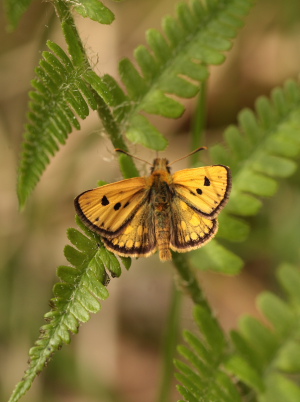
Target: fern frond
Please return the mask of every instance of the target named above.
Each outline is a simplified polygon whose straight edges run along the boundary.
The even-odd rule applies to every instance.
[[[287,302],[270,292],[263,292],[258,299],[258,305],[265,318],[269,321],[269,325],[262,324],[258,319],[248,316],[242,318],[239,325],[239,329],[231,332],[231,339],[236,351],[229,353],[229,345],[226,341],[224,335],[215,318],[204,308],[197,306],[195,310],[195,320],[201,332],[201,336],[185,331],[185,339],[189,346],[179,346],[179,353],[186,359],[187,363],[177,360],[175,364],[180,373],[176,374],[177,379],[183,384],[177,387],[187,402],[201,401],[210,402],[251,400],[258,400],[264,402],[279,402],[283,401],[292,402],[300,400],[300,345],[299,341],[300,321],[300,270],[294,267],[286,264],[280,267],[277,276],[287,295]],[[238,389],[229,378],[230,374],[238,378],[240,382]]]
[[[255,393],[258,400],[265,402],[296,401],[300,400],[300,388],[299,384],[300,374],[300,346],[299,342],[300,320],[300,298],[299,294],[300,282],[300,271],[291,265],[282,265],[278,271],[278,279],[287,294],[288,300],[284,301],[270,292],[263,292],[258,299],[258,306],[271,325],[267,327],[255,318],[247,316],[242,319],[239,326],[239,331],[232,331],[232,338],[236,351],[227,362],[226,367]]]
[[[29,93],[31,100],[23,146],[23,151],[18,180],[18,190],[19,204],[23,206],[29,194],[35,186],[49,161],[49,157],[54,155],[58,150],[60,144],[64,144],[72,128],[81,129],[76,115],[83,119],[89,115],[89,107],[94,110],[98,107],[90,86],[85,78],[94,72],[88,72],[74,65],[71,60],[61,48],[55,43],[48,41],[47,45],[52,52],[45,51],[39,66],[36,70],[37,78],[31,82],[35,90]],[[106,86],[95,73],[93,78],[98,84],[97,89],[108,102]]]
[[[140,72],[128,58],[121,61],[119,67],[121,78],[127,90],[126,95],[113,78],[106,75],[102,80],[90,69],[88,61],[70,13],[70,6],[63,2],[55,2],[72,60],[53,42],[47,42],[51,52],[44,52],[39,66],[36,70],[37,78],[31,82],[36,91],[30,93],[31,100],[24,140],[23,151],[18,182],[18,195],[21,208],[36,184],[49,161],[49,157],[57,152],[60,144],[64,144],[72,128],[81,129],[77,117],[85,119],[89,113],[89,108],[100,111],[102,99],[110,109],[114,120],[112,126],[116,126],[119,137],[125,132],[130,141],[157,150],[163,150],[167,145],[167,141],[157,128],[153,126],[144,114],[157,114],[170,118],[178,118],[184,111],[184,105],[173,97],[189,98],[195,96],[199,89],[200,83],[208,77],[208,64],[219,64],[225,60],[223,52],[230,49],[232,38],[236,36],[237,30],[242,24],[240,18],[244,16],[250,8],[252,0],[221,0],[217,2],[210,1],[206,8],[199,0],[193,0],[190,6],[183,3],[178,6],[176,18],[168,17],[163,21],[163,34],[156,30],[149,30],[147,34],[149,49],[144,46],[138,47],[134,53]],[[97,13],[97,7],[105,7],[97,0],[90,0],[83,2],[76,0],[71,6],[83,15],[111,22],[112,18],[109,11]],[[108,119],[107,113],[99,114],[104,121]],[[97,99],[93,90],[100,95],[101,100]]]
[[[178,350],[181,355],[188,363],[185,363],[180,360],[175,360],[175,365],[180,372],[176,374],[176,378],[182,383],[177,387],[184,398],[184,401],[193,402],[238,402],[242,400],[236,388],[224,370],[224,361],[226,361],[227,346],[223,332],[215,318],[204,307],[196,306],[194,313],[196,323],[201,333],[201,337],[195,335],[189,331],[185,331],[184,336],[188,346],[179,345]]]
[[[257,100],[255,113],[247,108],[241,111],[238,117],[239,127],[232,125],[224,132],[226,146],[219,144],[210,149],[212,159],[217,163],[222,163],[231,167],[233,175],[233,186],[228,204],[219,216],[220,228],[217,236],[233,242],[241,242],[247,238],[250,228],[248,222],[242,218],[257,214],[262,205],[262,197],[270,197],[275,195],[279,184],[279,180],[289,177],[296,171],[297,165],[295,159],[300,153],[300,84],[290,80],[281,88],[273,89],[270,100],[265,97],[261,97]],[[242,260],[214,240],[205,247],[192,252],[191,257],[194,264],[203,270],[210,267],[228,274],[237,273],[242,267]]]
[[[126,96],[116,82],[112,83],[116,96],[114,96],[114,114],[117,121],[124,126],[127,137],[130,141],[158,150],[163,150],[168,144],[158,131],[143,114],[155,114],[170,118],[177,118],[181,116],[185,109],[182,103],[173,97],[190,98],[196,95],[199,90],[200,83],[208,77],[208,65],[215,64],[221,64],[225,59],[224,52],[231,48],[231,41],[237,34],[238,29],[243,25],[241,20],[247,13],[253,3],[251,0],[230,0],[210,1],[205,4],[198,0],[193,0],[190,5],[183,3],[178,4],[176,18],[166,17],[163,21],[163,33],[153,29],[147,31],[147,40],[149,47],[139,46],[135,51],[135,58],[138,68],[128,59],[123,59],[119,65],[120,74],[127,91]],[[126,113],[121,111],[125,105]]]
[[[16,402],[30,387],[35,378],[43,369],[52,356],[62,345],[70,342],[70,333],[77,333],[80,323],[89,321],[90,313],[97,313],[101,307],[99,300],[105,300],[109,295],[106,286],[110,280],[107,271],[113,276],[121,276],[121,266],[115,255],[105,249],[97,235],[91,232],[77,218],[77,222],[85,234],[75,229],[68,229],[68,237],[73,246],[67,245],[64,251],[65,256],[70,265],[65,265],[58,267],[57,274],[61,281],[54,286],[53,290],[54,296],[50,303],[52,307],[51,311],[45,315],[46,325],[42,326],[40,330],[41,335],[29,352],[30,359],[29,366],[22,380],[16,387],[9,402]],[[130,259],[123,259],[126,268],[129,269]]]
[[[248,109],[243,110],[238,117],[240,128],[231,125],[225,132],[225,137],[227,144],[227,148],[219,145],[211,149],[212,157],[220,163],[229,164],[233,172],[233,187],[229,202],[226,208],[226,213],[242,216],[250,216],[256,214],[262,205],[261,197],[270,197],[276,193],[278,186],[277,180],[289,177],[296,171],[297,163],[293,160],[300,152],[300,139],[299,135],[300,125],[300,85],[293,81],[288,81],[282,89],[277,88],[272,92],[270,101],[265,97],[260,97],[256,103],[256,115]],[[236,231],[242,224],[241,231],[246,224],[242,219],[239,222],[235,220]],[[220,220],[227,219],[227,225],[231,221],[230,217],[224,213]],[[223,237],[230,237],[223,231]]]

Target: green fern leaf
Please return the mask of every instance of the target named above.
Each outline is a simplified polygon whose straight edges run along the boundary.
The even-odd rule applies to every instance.
[[[284,301],[270,292],[265,292],[257,298],[259,307],[272,326],[266,326],[256,319],[246,316],[240,322],[239,331],[232,331],[232,338],[236,351],[227,361],[226,368],[235,375],[257,395],[257,399],[264,402],[283,401],[297,401],[300,396],[299,380],[300,376],[300,348],[298,336],[300,328],[299,323],[300,299],[299,295],[300,277],[300,271],[292,266],[282,265],[278,272],[278,277],[288,296],[288,300]]]
[[[131,120],[131,124],[127,131],[127,136],[129,140],[133,143],[139,143],[146,147],[151,148],[158,150],[162,150],[166,148],[168,142],[162,135],[149,121],[146,117],[142,115],[136,114]]]
[[[142,113],[157,114],[165,117],[174,118],[180,117],[184,111],[184,107],[180,101],[170,97],[171,94],[183,98],[190,98],[196,95],[199,90],[200,83],[208,78],[208,70],[207,65],[222,63],[225,59],[224,52],[231,48],[231,40],[237,35],[237,31],[242,25],[241,18],[246,15],[252,4],[252,0],[224,0],[216,2],[208,1],[205,8],[199,0],[193,0],[190,5],[183,3],[178,5],[176,18],[166,17],[163,22],[163,33],[153,28],[148,31],[146,37],[149,47],[139,46],[134,53],[140,72],[129,59],[124,59],[120,62],[119,67],[121,78],[127,90],[128,96],[120,96],[121,89],[115,82],[114,89],[116,96],[113,102],[114,109],[119,111],[118,117],[125,128],[126,134],[130,141],[141,144],[156,150],[162,150],[167,146],[167,142],[151,124]],[[126,113],[119,112],[126,97]]]
[[[299,84],[289,80],[283,89],[277,88],[272,92],[271,101],[262,96],[256,103],[256,114],[248,109],[243,110],[239,115],[238,119],[240,124],[239,128],[231,125],[225,132],[226,147],[219,144],[210,149],[212,158],[215,162],[230,166],[233,173],[233,187],[228,204],[220,216],[220,229],[217,236],[232,241],[244,241],[247,237],[250,228],[248,223],[236,216],[245,217],[257,214],[262,205],[261,197],[269,197],[275,195],[279,185],[278,180],[291,176],[295,172],[297,165],[293,159],[300,153],[300,142],[298,133],[300,129],[300,88]],[[242,266],[242,262],[235,259],[230,251],[223,256],[224,248],[217,247],[214,240],[204,248],[193,253],[193,263],[200,269],[208,269],[212,267],[225,273],[237,273]],[[210,252],[215,248],[217,252]],[[228,257],[232,260],[231,265]]]
[[[119,276],[121,272],[120,264],[114,255],[104,248],[99,237],[84,226],[77,217],[78,225],[83,228],[85,234],[73,228],[69,229],[67,233],[72,246],[67,244],[64,251],[66,258],[70,264],[69,266],[63,265],[58,267],[57,274],[61,281],[54,286],[53,291],[54,296],[51,301],[52,310],[45,315],[46,324],[40,330],[41,335],[29,352],[30,358],[29,366],[22,380],[15,389],[9,402],[17,401],[29,389],[37,374],[41,372],[54,353],[63,345],[71,342],[70,334],[78,332],[80,323],[89,321],[90,313],[97,313],[101,307],[100,300],[105,300],[109,295],[106,285],[109,281],[108,271],[114,276]],[[123,259],[127,269],[129,268],[129,259]]]
[[[190,256],[192,264],[199,269],[204,270],[213,270],[217,272],[222,273],[229,275],[235,275],[239,273],[244,265],[242,259],[238,256],[223,246],[215,240],[210,241],[203,249],[199,249],[191,252]]]
[[[287,302],[269,292],[263,292],[258,299],[258,306],[264,315],[269,321],[269,325],[262,324],[258,319],[246,316],[240,321],[239,330],[231,331],[231,337],[235,350],[229,354],[229,346],[225,339],[222,331],[215,319],[206,309],[197,306],[195,312],[195,319],[201,334],[200,336],[186,331],[184,335],[189,346],[179,346],[179,352],[187,362],[175,361],[176,367],[180,372],[175,376],[183,384],[178,387],[185,401],[241,401],[243,397],[248,398],[252,392],[252,400],[258,400],[263,402],[298,401],[300,396],[299,380],[300,376],[300,364],[299,325],[300,303],[299,291],[300,283],[300,270],[288,265],[282,265],[278,271],[278,278],[287,294]],[[238,390],[231,381],[228,372],[237,377],[241,385]]]
[[[73,127],[80,130],[80,125],[75,115],[83,119],[89,114],[89,107],[96,109],[97,105],[92,92],[86,79],[90,74],[79,67],[75,67],[64,51],[55,43],[48,41],[48,47],[53,52],[43,52],[43,58],[40,62],[40,66],[36,70],[37,78],[31,82],[36,91],[30,93],[31,102],[23,147],[23,151],[18,180],[18,194],[20,205],[23,206],[29,194],[35,186],[49,161],[49,156],[55,154],[59,148],[59,144],[64,144]],[[93,78],[97,85],[97,91],[102,93],[107,100],[107,89],[97,76]]]
[[[185,331],[184,336],[188,346],[179,345],[178,350],[181,355],[187,362],[187,364],[179,360],[174,361],[179,372],[175,377],[183,384],[177,387],[185,401],[192,402],[196,401],[201,402],[213,401],[224,402],[236,402],[241,401],[240,395],[228,376],[224,371],[224,363],[227,346],[224,335],[215,318],[204,308],[196,305],[195,312],[195,320],[201,333],[201,337],[195,335],[189,331]]]
[[[220,234],[225,238],[232,241],[244,240],[247,235],[247,223],[241,220],[237,221],[236,217],[232,217],[231,214],[242,217],[257,214],[262,204],[260,197],[269,197],[274,195],[278,188],[278,179],[283,179],[289,177],[295,172],[297,165],[293,159],[300,153],[300,140],[298,135],[300,128],[300,87],[296,82],[288,81],[282,90],[278,88],[272,92],[271,101],[262,96],[256,103],[256,115],[248,109],[243,110],[239,115],[240,128],[231,125],[225,132],[227,147],[218,145],[211,148],[211,154],[214,161],[231,166],[233,173],[233,188],[226,211],[222,212],[220,219],[225,221],[227,230],[222,230]]]
[[[114,19],[114,14],[98,0],[86,0],[82,1],[78,0],[74,0],[73,5],[74,9],[81,15],[91,19],[102,24],[111,24]]]

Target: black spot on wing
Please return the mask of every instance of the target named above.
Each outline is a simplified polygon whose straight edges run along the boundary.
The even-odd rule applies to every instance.
[[[128,203],[127,201],[123,207],[124,208],[125,208],[129,205],[129,201]]]
[[[114,205],[114,210],[117,211],[120,209],[122,204],[119,202]]]
[[[200,196],[203,192],[201,189],[197,188],[196,191]]]
[[[204,181],[204,186],[210,186],[211,183],[208,177],[205,176]]]
[[[110,203],[107,197],[104,195],[102,198],[101,203],[104,207],[105,206],[109,204]]]

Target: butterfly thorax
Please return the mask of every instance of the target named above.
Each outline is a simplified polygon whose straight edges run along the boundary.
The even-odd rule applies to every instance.
[[[151,198],[151,202],[155,210],[160,210],[168,208],[170,204],[170,199],[171,195],[172,177],[168,164],[168,160],[164,158],[156,158],[153,163],[151,170],[151,174],[148,179],[148,185],[150,189]]]

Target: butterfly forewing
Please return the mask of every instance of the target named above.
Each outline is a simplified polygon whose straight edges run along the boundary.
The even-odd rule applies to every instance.
[[[200,214],[192,208],[179,197],[175,196],[172,203],[171,232],[170,246],[174,251],[183,252],[198,248],[200,247],[210,240],[216,234],[218,227],[218,222],[214,219],[209,219]]]
[[[102,238],[107,248],[117,253],[122,256],[129,256],[133,257],[144,256],[148,256],[155,252],[157,247],[157,243],[154,230],[153,215],[153,210],[148,200],[141,206],[125,228],[118,234],[110,238]]]
[[[78,214],[89,227],[102,235],[109,236],[115,235],[120,230],[127,225],[145,201],[147,197],[147,192],[145,178],[133,178],[110,184],[84,192],[75,199],[75,207]]]
[[[213,165],[215,166],[210,166],[191,169],[184,169],[173,174],[173,182],[176,191],[176,195],[197,211],[207,217],[214,218],[220,211],[227,201],[231,186],[231,182],[230,171],[228,167],[221,165]]]

